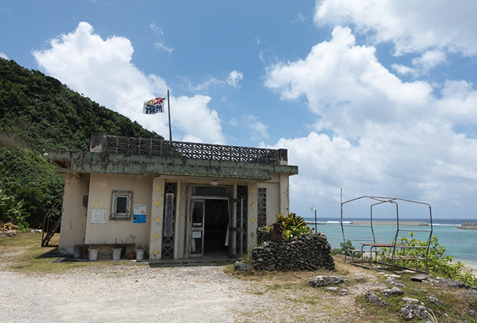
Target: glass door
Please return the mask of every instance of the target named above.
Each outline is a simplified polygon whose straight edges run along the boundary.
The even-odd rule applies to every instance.
[[[204,249],[204,225],[205,205],[204,200],[193,200],[191,214],[192,212],[191,221],[191,240],[190,253],[191,257],[202,257]]]

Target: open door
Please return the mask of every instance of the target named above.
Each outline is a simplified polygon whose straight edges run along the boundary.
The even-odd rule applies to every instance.
[[[205,208],[205,200],[193,200],[191,207],[192,207],[191,214],[192,212],[191,221],[191,244],[190,257],[202,257],[204,252],[204,230]]]
[[[229,200],[229,214],[228,237],[228,253],[229,257],[243,256],[243,240],[244,230],[243,225],[245,220],[244,215],[244,199],[242,198],[237,199]],[[237,215],[241,215],[239,219],[237,219]]]

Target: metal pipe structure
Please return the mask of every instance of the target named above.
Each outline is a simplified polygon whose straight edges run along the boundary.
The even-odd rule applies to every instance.
[[[316,208],[312,207],[311,210],[314,211],[314,216],[315,222],[314,220],[315,224],[315,233],[317,233],[317,217]]]

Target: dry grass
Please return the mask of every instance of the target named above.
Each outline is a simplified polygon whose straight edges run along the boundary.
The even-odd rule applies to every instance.
[[[49,247],[41,247],[41,233],[18,233],[17,236],[9,237],[0,237],[0,270],[17,271],[27,274],[40,273],[58,273],[81,267],[98,266],[109,266],[121,264],[124,265],[128,263],[128,260],[114,262],[108,261],[84,262],[54,262],[57,258],[52,254],[56,249],[59,242],[59,234],[54,235],[51,241]]]
[[[341,257],[335,257],[336,271],[296,272],[254,272],[246,274],[234,272],[232,266],[225,267],[225,272],[230,275],[249,282],[251,287],[249,292],[267,300],[272,300],[274,311],[270,312],[270,306],[265,306],[244,310],[241,314],[247,319],[243,322],[253,322],[269,314],[271,322],[404,322],[403,318],[398,314],[400,308],[406,304],[400,296],[383,296],[380,289],[393,287],[386,280],[384,276],[385,272],[364,269],[345,263]],[[476,322],[477,318],[469,315],[470,304],[477,301],[475,294],[469,293],[465,294],[465,290],[460,290],[411,281],[410,277],[414,274],[406,273],[399,273],[402,277],[401,282],[407,286],[403,288],[405,297],[418,299],[422,303],[436,312],[439,322],[461,322],[465,319],[469,322]],[[318,275],[332,275],[349,279],[345,286],[339,286],[348,290],[348,295],[341,295],[339,291],[329,291],[324,288],[313,288],[307,282]],[[385,308],[381,308],[365,300],[364,295],[369,291],[374,291],[376,295],[380,295],[389,305]],[[427,297],[433,294],[446,305],[433,305],[428,302]],[[355,281],[356,277],[363,277],[365,281]]]
[[[271,322],[366,322],[365,316],[363,316],[360,308],[354,305],[354,299],[361,289],[360,285],[372,285],[374,280],[369,278],[366,270],[347,264],[338,260],[335,272],[323,270],[311,272],[307,271],[293,272],[255,272],[246,274],[234,272],[232,266],[226,266],[225,272],[234,277],[250,282],[249,293],[259,296],[266,303],[272,300],[272,307],[265,304],[258,304],[256,308],[242,311],[241,315],[246,318],[243,322],[252,322],[257,321],[264,317],[269,317]],[[350,279],[345,286],[339,286],[348,290],[348,295],[341,295],[339,291],[331,291],[324,288],[314,288],[307,283],[318,275],[331,275]],[[358,282],[353,278],[365,276],[365,282]]]

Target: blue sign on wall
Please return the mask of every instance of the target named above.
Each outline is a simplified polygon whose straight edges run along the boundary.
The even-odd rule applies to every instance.
[[[146,223],[146,219],[147,207],[146,205],[141,205],[137,204],[133,206],[135,207],[134,208],[133,223]]]
[[[146,223],[146,214],[136,214],[134,215],[133,216],[133,223]]]

